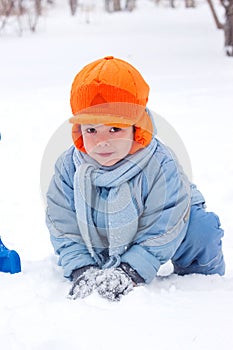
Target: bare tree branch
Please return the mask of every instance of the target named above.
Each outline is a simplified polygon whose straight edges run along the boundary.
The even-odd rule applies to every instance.
[[[224,26],[219,20],[213,4],[212,0],[207,0],[208,3],[210,7],[211,12],[213,16],[217,29],[223,29],[224,27]]]

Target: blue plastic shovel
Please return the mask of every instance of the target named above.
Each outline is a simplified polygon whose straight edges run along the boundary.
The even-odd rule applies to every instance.
[[[12,274],[17,273],[21,271],[21,265],[20,258],[17,252],[13,250],[10,250],[7,248],[5,246],[2,242],[1,237],[0,238],[0,272],[8,272]]]

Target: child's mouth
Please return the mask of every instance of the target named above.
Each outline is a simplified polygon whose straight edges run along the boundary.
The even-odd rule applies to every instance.
[[[103,157],[108,157],[112,155],[114,153],[112,152],[107,152],[103,153],[97,153],[98,156]]]

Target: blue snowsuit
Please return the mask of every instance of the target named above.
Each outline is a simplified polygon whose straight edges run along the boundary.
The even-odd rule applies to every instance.
[[[174,271],[181,275],[190,273],[215,274],[223,275],[225,271],[221,242],[223,231],[220,227],[219,219],[215,213],[205,211],[204,204],[205,200],[194,184],[189,183],[181,168],[174,159],[169,150],[161,142],[154,138],[151,148],[150,161],[132,172],[132,176],[126,174],[131,171],[129,166],[137,155],[129,155],[122,161],[111,167],[102,167],[94,178],[92,168],[88,174],[89,163],[93,163],[90,157],[72,146],[60,156],[55,165],[55,173],[51,181],[47,195],[47,209],[46,220],[52,243],[56,252],[59,256],[59,264],[64,268],[64,277],[70,277],[73,270],[89,265],[98,266],[102,268],[117,266],[122,262],[129,264],[143,279],[146,283],[150,283],[156,275],[161,265],[171,260],[174,266]],[[83,225],[78,215],[83,218],[83,208],[79,208],[81,200],[79,177],[75,174],[83,168],[85,182],[88,176],[94,181],[95,203],[90,211],[91,219],[94,223],[94,229],[89,222]],[[117,213],[108,217],[104,206],[113,191],[125,185],[129,189],[132,202],[121,214],[118,221]],[[116,232],[118,248],[114,248],[114,239],[110,232]],[[132,226],[129,218],[131,211],[135,216]],[[110,230],[111,221],[115,226],[115,231]],[[161,186],[165,186],[166,190],[161,193]],[[125,224],[121,223],[124,219],[129,221]],[[133,235],[131,231],[138,227]],[[84,229],[91,231],[84,234]],[[111,174],[114,179],[111,183]]]

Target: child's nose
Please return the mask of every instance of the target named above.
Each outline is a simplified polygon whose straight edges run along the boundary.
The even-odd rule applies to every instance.
[[[100,135],[97,141],[97,146],[101,147],[105,146],[105,147],[110,145],[110,143],[108,137],[104,135]]]
[[[108,141],[109,140],[102,140],[98,142],[97,145],[99,147],[106,147],[110,145]]]

